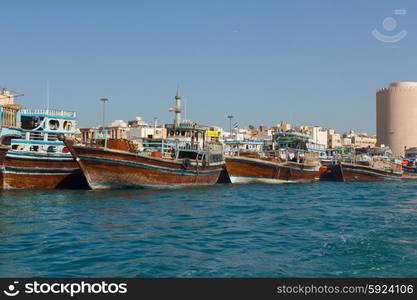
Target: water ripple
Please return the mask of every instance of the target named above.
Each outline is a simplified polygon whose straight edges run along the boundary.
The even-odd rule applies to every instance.
[[[406,181],[375,183],[328,183],[304,185],[219,185],[215,187],[168,190],[84,191],[0,191],[0,277],[54,276],[129,277],[278,277],[282,276],[381,277],[414,277],[417,264],[417,183]]]

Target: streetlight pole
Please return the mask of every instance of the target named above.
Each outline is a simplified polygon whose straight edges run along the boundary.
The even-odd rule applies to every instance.
[[[227,118],[229,119],[230,133],[230,138],[232,135],[232,119],[235,117],[232,115],[228,115]]]
[[[105,103],[109,101],[109,99],[107,98],[100,98],[99,100],[103,102],[103,109],[102,114],[103,112],[102,119],[102,126],[104,130],[105,124]]]

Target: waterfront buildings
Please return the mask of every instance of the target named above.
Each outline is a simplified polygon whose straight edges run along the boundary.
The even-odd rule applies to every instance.
[[[374,135],[369,135],[365,133],[359,133],[352,130],[343,134],[342,139],[342,144],[345,146],[353,146],[359,148],[369,147],[372,148],[376,146],[377,142],[377,137]]]
[[[10,145],[11,138],[20,137],[20,131],[19,129],[21,125],[20,117],[20,113],[21,105],[13,103],[16,95],[5,88],[0,88],[0,144],[6,145]]]
[[[285,132],[286,131],[291,130],[292,127],[291,124],[280,122],[282,123],[278,124],[275,126],[273,128],[274,131],[281,131]]]
[[[148,138],[149,139],[165,139],[167,136],[167,129],[163,126],[158,126],[156,117],[154,120],[154,124],[151,126],[143,120],[138,116],[133,120],[128,122],[127,140],[139,140]]]
[[[388,145],[392,150],[394,156],[404,156],[404,149],[417,146],[417,82],[398,82],[392,83],[386,88],[378,89],[376,93],[377,135],[377,145]]]
[[[335,130],[331,129],[329,130],[328,131],[328,142],[327,144],[329,149],[335,149],[343,147],[341,135],[335,132]]]
[[[305,132],[309,134],[310,136],[310,142],[313,146],[313,148],[317,149],[326,150],[328,147],[328,130],[322,128],[318,126],[299,126],[301,131],[299,132]]]

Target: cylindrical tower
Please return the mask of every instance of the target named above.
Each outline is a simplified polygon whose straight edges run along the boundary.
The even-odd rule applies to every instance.
[[[395,156],[404,156],[404,148],[417,147],[417,82],[399,82],[397,83],[391,83],[389,87],[377,90],[376,95],[377,127],[377,145],[383,144],[389,146]]]

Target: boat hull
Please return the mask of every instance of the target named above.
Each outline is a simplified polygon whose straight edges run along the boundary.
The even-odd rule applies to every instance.
[[[3,189],[57,189],[59,188],[68,189],[87,188],[86,181],[82,173],[77,164],[71,156],[61,157],[56,155],[25,153],[14,153],[9,151],[4,157],[2,175]]]
[[[245,157],[226,157],[226,168],[232,183],[267,183],[272,184],[314,182],[320,178],[320,170],[319,166],[313,167],[304,167],[298,164],[284,164],[271,161],[265,161],[260,159]]]
[[[403,167],[403,174],[402,178],[407,179],[417,179],[417,169],[416,167],[404,166]]]
[[[122,151],[84,146],[74,146],[67,142],[67,146],[77,161],[86,178],[91,189],[144,188],[150,187],[163,188],[187,186],[212,185],[216,183],[220,175],[224,163],[220,163],[204,167],[191,164],[184,169],[182,162],[171,160],[134,154],[126,151]]]
[[[7,153],[10,148],[9,146],[3,145],[0,144],[0,184],[1,188],[3,185],[3,181],[4,165],[5,158]]]
[[[351,182],[383,181],[400,179],[402,178],[402,174],[391,173],[386,171],[373,168],[367,166],[352,164],[341,163],[328,167],[331,173],[331,177],[332,181]]]

